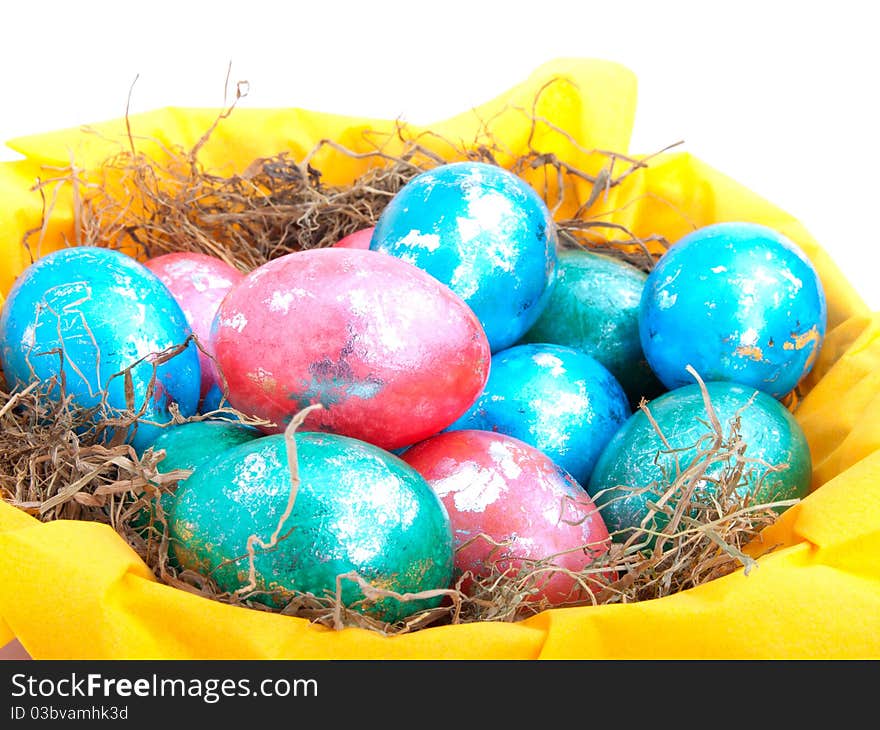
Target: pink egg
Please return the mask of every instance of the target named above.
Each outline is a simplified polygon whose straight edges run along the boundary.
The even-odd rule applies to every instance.
[[[171,292],[181,307],[188,322],[201,347],[199,351],[199,361],[201,369],[201,395],[203,399],[213,385],[220,383],[213,361],[203,350],[213,356],[214,352],[210,337],[212,322],[220,303],[231,288],[244,278],[244,274],[218,257],[196,252],[175,252],[154,257],[147,260],[144,265],[156,274]]]
[[[401,458],[420,473],[440,497],[450,516],[456,550],[455,562],[458,575],[491,576],[493,563],[500,572],[534,568],[537,560],[556,567],[534,578],[532,601],[542,600],[551,605],[590,601],[590,595],[567,571],[578,572],[598,565],[594,561],[609,551],[610,539],[606,525],[591,498],[570,475],[535,448],[517,439],[500,433],[480,430],[460,430],[443,432],[416,444],[402,454]],[[617,578],[613,571],[605,570],[596,576],[606,581]],[[600,580],[586,580],[594,592],[601,588]],[[474,584],[466,579],[462,588],[467,592]]]
[[[340,239],[337,243],[333,244],[333,247],[340,248],[369,249],[372,236],[375,226],[359,230]]]
[[[323,409],[311,413],[303,425],[308,430],[321,430],[364,440],[387,449],[402,448],[443,430],[464,413],[486,385],[491,357],[485,333],[471,309],[445,285],[406,261],[366,250],[325,247],[286,254],[256,268],[228,293],[217,311],[212,336],[218,364],[227,380],[229,402],[234,408],[272,422],[267,432],[283,431],[294,414],[311,404],[322,403]]]

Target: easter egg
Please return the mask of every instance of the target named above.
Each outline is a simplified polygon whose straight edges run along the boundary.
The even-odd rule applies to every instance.
[[[513,173],[495,165],[477,162],[458,162],[439,166],[418,175],[399,190],[379,216],[370,245],[371,249],[385,252],[414,264],[447,285],[473,309],[486,333],[493,353],[515,343],[533,323],[545,305],[554,283],[557,235],[554,221],[545,203],[529,185]]]
[[[394,257],[376,255],[373,251],[327,247],[286,254],[255,269],[230,291],[218,309],[212,335],[218,364],[227,380],[229,403],[238,410],[274,423],[266,432],[282,431],[295,413],[316,402],[325,406],[309,414],[303,428],[355,437],[388,449],[401,448],[442,430],[460,416],[479,394],[487,379],[491,356],[485,335],[473,312],[450,289],[417,267]]]
[[[547,304],[535,323],[523,336],[521,343],[550,343],[576,348],[595,358],[611,372],[626,392],[631,408],[636,408],[643,397],[649,400],[665,390],[650,368],[642,350],[639,332],[639,305],[648,274],[624,260],[584,249],[569,249],[558,253],[557,279]]]
[[[473,590],[472,578],[484,578],[507,572],[513,575],[540,566],[546,569],[535,575],[530,599],[553,605],[589,599],[588,595],[568,571],[575,573],[588,569],[609,549],[610,541],[604,521],[589,496],[566,472],[535,448],[504,434],[478,430],[463,430],[441,433],[411,447],[401,458],[422,475],[440,497],[448,512],[454,537],[456,578],[462,577],[462,588],[467,594]],[[599,581],[586,579],[594,592],[599,589]]]
[[[664,253],[647,279],[640,304],[639,327],[643,350],[653,371],[670,390],[694,382],[686,368],[690,364],[704,381],[727,380],[758,388],[781,400],[811,369],[821,347],[826,327],[826,301],[819,275],[805,254],[791,240],[766,226],[743,222],[728,222],[705,226],[681,238]]]
[[[161,474],[168,474],[177,470],[186,470],[192,472],[202,464],[211,462],[226,450],[263,435],[256,429],[232,422],[220,420],[203,420],[174,424],[164,427],[151,446],[154,453],[164,449],[165,455],[155,468]],[[152,509],[144,509],[132,518],[131,525],[137,528],[149,526]],[[174,495],[169,492],[162,492],[160,499],[163,514],[167,518],[170,513]],[[157,528],[161,531],[161,523],[154,522]],[[187,479],[183,478],[178,484],[182,483]]]
[[[202,377],[200,395],[203,400],[211,387],[218,385],[218,378],[213,361],[213,349],[210,339],[211,326],[219,303],[231,287],[243,278],[243,273],[218,257],[196,252],[174,252],[153,257],[145,261],[144,265],[159,277],[168,288],[180,305],[188,323],[200,346],[199,357]]]
[[[83,409],[96,409],[93,421],[137,412],[140,418],[125,435],[137,450],[145,449],[158,435],[161,425],[171,420],[170,406],[175,403],[184,418],[195,414],[198,405],[201,377],[197,348],[192,341],[183,346],[192,333],[179,303],[157,276],[138,261],[118,251],[97,247],[80,246],[56,250],[37,260],[17,278],[0,316],[0,358],[9,385],[22,387],[35,379],[45,381],[57,379],[51,394],[61,397],[60,382],[75,405]],[[107,428],[103,435],[112,436],[115,430]]]
[[[492,356],[489,377],[483,391],[466,412],[450,426],[448,430],[471,429],[493,431],[515,437],[540,450],[582,484],[588,479],[600,451],[631,413],[625,393],[612,374],[594,358],[573,348],[543,343],[515,345]]]
[[[375,226],[361,229],[342,238],[333,245],[334,247],[343,248],[369,249],[372,236]]]
[[[623,541],[650,515],[650,502],[656,503],[675,481],[678,466],[683,470],[694,464],[706,462],[706,473],[694,494],[710,499],[716,488],[717,482],[727,465],[717,459],[707,463],[710,431],[709,416],[699,384],[695,383],[661,394],[647,405],[655,426],[642,409],[634,413],[608,443],[597,461],[587,488],[599,508],[614,539]],[[760,390],[726,381],[705,383],[710,402],[720,422],[724,438],[731,438],[731,420],[739,418],[738,434],[746,448],[729,463],[744,467],[743,480],[735,492],[742,497],[751,493],[753,505],[803,498],[808,493],[811,475],[811,456],[803,430],[790,412],[777,400]],[[669,520],[659,511],[651,519],[654,529],[661,529]]]
[[[294,435],[299,480],[292,511],[281,527],[281,539],[268,551],[257,546],[253,563],[258,591],[281,591],[281,597],[264,595],[260,600],[281,607],[294,591],[322,597],[336,595],[337,577],[354,571],[374,587],[402,594],[449,588],[452,577],[454,555],[450,520],[441,501],[417,471],[392,454],[365,442],[333,434],[298,432]],[[227,450],[198,467],[177,491],[169,525],[172,549],[179,565],[212,577],[223,591],[232,592],[248,585],[250,562],[247,548],[250,535],[269,543],[288,507],[292,485],[284,434],[263,436]],[[365,595],[355,580],[341,580],[342,603],[391,623],[421,609],[439,606],[440,597],[423,597],[407,601],[385,596],[372,605],[360,604]]]

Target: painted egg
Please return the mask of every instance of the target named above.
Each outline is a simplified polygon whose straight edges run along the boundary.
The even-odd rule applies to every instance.
[[[492,356],[489,378],[482,392],[473,404],[448,430],[471,429],[493,431],[515,437],[540,450],[565,470],[581,484],[585,484],[602,449],[631,413],[626,395],[612,374],[594,358],[573,348],[543,343],[516,345]]]
[[[202,464],[211,462],[228,449],[261,436],[260,432],[253,428],[229,421],[217,420],[205,420],[180,423],[166,426],[153,442],[151,447],[154,452],[165,450],[165,456],[156,466],[160,474],[167,474],[176,470],[187,470],[192,472]],[[131,523],[134,528],[149,526],[152,509],[144,509],[132,518]],[[174,498],[173,493],[163,492],[160,498],[163,514],[167,517],[170,513]],[[162,523],[154,521],[155,527],[161,531]],[[178,482],[178,486],[187,480],[183,479]]]
[[[281,527],[281,538],[269,551],[257,547],[253,563],[258,591],[304,592],[320,597],[336,595],[337,577],[353,571],[374,587],[402,594],[449,588],[452,579],[454,555],[450,519],[441,501],[418,472],[390,453],[364,442],[335,434],[299,432],[294,435],[299,482],[292,511]],[[169,524],[172,549],[180,565],[212,577],[223,591],[233,592],[247,585],[250,565],[247,547],[251,535],[269,543],[287,509],[292,486],[284,434],[264,436],[233,448],[200,466],[178,489]],[[355,580],[342,579],[342,603],[391,623],[419,610],[439,605],[441,598],[426,597],[405,601],[385,596],[372,605],[358,604],[365,596]],[[283,598],[265,596],[262,600],[272,605],[283,605]]]
[[[711,224],[686,235],[666,251],[648,277],[640,304],[639,327],[643,350],[652,369],[668,388],[673,389],[694,382],[685,367],[690,364],[704,381],[727,380],[758,388],[778,399],[786,396],[811,369],[824,339],[826,324],[826,302],[822,284],[810,260],[791,240],[766,226],[740,222]]]
[[[332,246],[339,248],[369,249],[371,240],[375,227],[372,226],[367,228],[361,229],[342,238]]]
[[[282,431],[295,413],[315,402],[325,407],[310,414],[303,427],[359,438],[387,449],[400,448],[439,432],[461,415],[479,394],[487,379],[491,356],[485,335],[473,312],[450,289],[417,267],[394,257],[375,255],[373,251],[329,247],[292,253],[273,260],[252,271],[224,299],[215,318],[213,338],[218,363],[227,381],[229,402],[235,409],[278,424],[268,431]]]
[[[371,249],[385,252],[414,264],[447,285],[474,310],[485,331],[493,353],[515,343],[533,323],[545,305],[555,278],[557,236],[554,221],[545,203],[529,185],[510,171],[488,163],[459,162],[440,166],[420,174],[400,189],[380,215],[370,245]]]
[[[423,476],[442,500],[449,515],[454,536],[456,579],[462,577],[462,589],[467,593],[474,589],[471,577],[486,578],[509,571],[512,575],[535,568],[552,568],[534,574],[531,600],[544,601],[551,605],[590,599],[571,574],[591,569],[610,546],[609,534],[603,520],[589,496],[569,475],[538,450],[519,440],[502,434],[478,430],[463,430],[439,434],[413,446],[401,457]],[[598,581],[586,580],[594,592],[600,587]],[[603,571],[604,578],[614,578],[611,572]]]
[[[197,347],[192,341],[182,347],[192,333],[180,305],[158,277],[137,260],[111,249],[81,246],[57,250],[37,260],[20,275],[9,294],[0,319],[2,366],[9,384],[23,386],[35,378],[44,381],[59,379],[77,406],[85,409],[98,408],[95,423],[101,417],[118,417],[129,412],[139,412],[139,420],[126,435],[137,451],[146,448],[159,434],[162,424],[171,421],[170,404],[175,403],[185,418],[196,413],[201,377]],[[113,435],[109,427],[104,435]]]
[[[613,374],[627,394],[631,408],[637,408],[642,397],[649,400],[665,390],[649,366],[642,350],[639,332],[639,304],[648,273],[626,262],[608,255],[582,249],[570,249],[558,253],[557,279],[547,305],[535,323],[523,336],[521,343],[549,343],[573,347],[595,358]]]
[[[218,384],[218,377],[212,360],[213,348],[210,339],[211,326],[220,302],[232,286],[243,278],[244,274],[218,257],[196,252],[176,252],[153,257],[144,262],[145,266],[158,276],[171,292],[181,306],[187,321],[200,346],[199,357],[202,376],[200,396],[204,399],[209,390]]]
[[[647,405],[656,427],[642,410],[636,412],[609,442],[598,459],[587,489],[599,507],[613,538],[622,542],[650,515],[650,503],[656,503],[675,481],[677,459],[682,470],[706,457],[707,438],[711,433],[709,417],[699,385],[695,383],[662,394]],[[789,411],[777,400],[762,391],[730,382],[721,381],[705,383],[711,404],[719,420],[725,437],[731,437],[731,420],[739,418],[739,436],[745,446],[740,458],[744,468],[743,482],[737,490],[739,496],[753,494],[753,502],[761,504],[803,498],[808,493],[811,476],[811,456],[802,428]],[[716,460],[708,466],[697,494],[711,496],[726,465]],[[651,520],[658,531],[669,522],[659,511]]]

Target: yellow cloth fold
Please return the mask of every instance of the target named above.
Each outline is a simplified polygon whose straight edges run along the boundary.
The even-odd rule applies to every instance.
[[[806,431],[814,461],[812,493],[763,532],[761,543],[748,547],[754,556],[775,545],[747,575],[744,570],[676,595],[641,603],[553,610],[517,623],[498,622],[427,628],[407,635],[384,637],[363,629],[330,630],[296,618],[225,605],[160,584],[133,551],[106,525],[65,521],[44,524],[5,503],[0,503],[0,645],[15,635],[34,658],[584,658],[879,658],[880,654],[880,436],[880,315],[870,312],[822,246],[791,216],[688,153],[668,152],[599,197],[596,214],[641,236],[659,234],[672,241],[699,226],[723,220],[748,220],[773,226],[798,242],[819,270],[829,303],[829,330],[796,415]],[[546,63],[524,82],[478,108],[426,127],[425,143],[442,153],[478,144],[487,131],[515,156],[532,146],[584,170],[597,172],[608,158],[595,150],[627,153],[635,108],[636,79],[626,67],[600,60],[566,58]],[[88,171],[128,144],[126,120],[112,120],[85,130],[75,129],[18,139],[9,144],[26,159],[0,165],[0,294],[5,294],[32,257],[74,239],[74,191],[67,185],[48,187],[46,200],[32,187],[70,163]],[[372,149],[368,130],[391,137],[397,122],[344,117],[299,109],[254,110],[241,108],[220,122],[201,152],[200,161],[221,175],[243,170],[253,159],[286,150],[299,159],[326,138],[360,153]],[[216,118],[219,110],[169,108],[128,119],[138,150],[159,155],[162,145],[192,147]],[[315,161],[329,183],[345,183],[364,170],[367,163],[327,147]],[[589,197],[587,181],[574,185],[580,201]],[[532,128],[531,115],[551,122]],[[31,250],[20,246],[28,230]],[[52,211],[43,227],[44,205]]]

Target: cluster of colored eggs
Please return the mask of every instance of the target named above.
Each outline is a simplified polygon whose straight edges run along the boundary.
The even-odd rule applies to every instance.
[[[403,601],[400,594],[471,585],[472,579],[545,561],[555,566],[532,590],[550,605],[588,599],[600,584],[573,578],[607,552],[612,539],[641,523],[655,494],[620,492],[625,486],[661,485],[672,469],[657,454],[694,445],[707,418],[701,392],[689,381],[688,364],[706,380],[720,419],[740,418],[749,461],[766,465],[747,486],[766,502],[804,495],[810,479],[809,449],[796,422],[780,401],[809,370],[824,336],[824,295],[814,270],[796,247],[774,231],[750,224],[717,224],[696,231],[672,246],[649,275],[618,259],[583,250],[558,250],[555,224],[541,197],[517,176],[492,164],[465,162],[439,166],[416,177],[393,197],[375,225],[326,248],[286,254],[243,274],[214,256],[182,252],[139,261],[105,248],[68,248],[41,258],[19,277],[0,315],[0,361],[10,384],[52,379],[97,419],[134,409],[140,416],[124,435],[138,451],[164,449],[163,471],[185,468],[191,472],[163,502],[175,563],[211,576],[224,591],[233,592],[254,578],[262,599],[274,606],[287,591],[341,595],[344,602],[392,622],[442,600],[436,596]],[[208,416],[223,402],[272,425],[257,428]],[[353,571],[388,595],[368,604],[358,582],[338,579]],[[277,545],[248,554],[249,537],[265,540],[283,528],[285,536]],[[318,402],[290,441],[283,433],[296,414]],[[185,419],[202,413],[202,419],[172,424],[172,403]],[[295,449],[297,474],[291,474],[290,449]],[[637,407],[648,399],[653,420]]]

